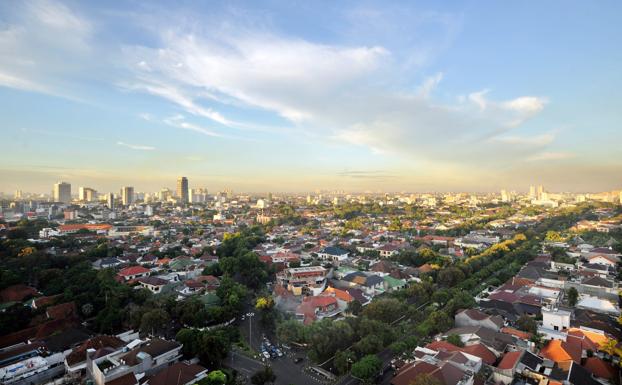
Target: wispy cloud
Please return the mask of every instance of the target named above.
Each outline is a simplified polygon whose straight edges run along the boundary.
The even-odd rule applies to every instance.
[[[152,146],[143,145],[131,144],[120,141],[119,142],[118,140],[117,145],[129,148],[133,150],[150,151],[155,150],[156,148]]]
[[[164,123],[170,126],[192,131],[197,132],[204,135],[212,137],[223,137],[223,135],[213,130],[186,121],[185,117],[179,114],[174,116],[169,117],[163,120]]]
[[[345,171],[338,172],[336,176],[347,178],[360,179],[364,179],[383,180],[388,179],[397,178],[397,176],[391,174],[386,171],[382,170],[343,170]]]

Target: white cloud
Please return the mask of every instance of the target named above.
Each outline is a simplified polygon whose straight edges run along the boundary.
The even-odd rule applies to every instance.
[[[117,145],[129,148],[134,150],[149,151],[155,150],[156,148],[151,146],[131,144],[120,141],[119,142],[118,140]]]
[[[432,92],[438,85],[441,81],[444,75],[440,72],[427,78],[421,86],[419,87],[418,92],[423,98],[428,98]]]
[[[195,124],[187,122],[183,115],[176,115],[171,117],[164,119],[164,123],[171,126],[197,132],[207,136],[214,137],[224,137],[217,132]]]
[[[40,22],[52,28],[64,31],[69,31],[73,33],[90,33],[92,26],[86,19],[80,17],[65,5],[59,2],[48,0],[37,0],[33,1],[27,2],[27,8]]]
[[[521,97],[505,102],[500,105],[507,109],[530,114],[534,114],[543,110],[544,106],[547,102],[547,100],[543,98],[530,96],[526,97]]]
[[[72,77],[82,73],[89,61],[90,43],[93,27],[89,20],[60,2],[44,0],[34,0],[21,2],[8,2],[0,3],[0,14],[6,15],[6,23],[0,31],[0,86],[50,94],[70,99],[79,99],[72,95],[67,84]],[[102,62],[99,56],[93,63]],[[96,73],[93,67],[90,73]]]

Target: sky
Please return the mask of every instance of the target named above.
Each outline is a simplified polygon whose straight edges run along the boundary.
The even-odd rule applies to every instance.
[[[139,192],[175,186],[177,176],[188,176],[191,188],[205,187],[212,191],[230,188],[236,191],[312,191],[318,189],[354,191],[496,191],[501,188],[526,191],[531,184],[542,184],[550,191],[602,191],[622,188],[622,10],[621,1],[446,1],[351,1],[161,1],[0,1],[0,134],[1,142],[0,191],[48,192],[59,179],[107,193],[131,184]]]

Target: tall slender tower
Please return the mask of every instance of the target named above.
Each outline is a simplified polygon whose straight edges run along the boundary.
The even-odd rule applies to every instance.
[[[115,198],[114,193],[111,192],[108,194],[107,205],[110,210],[114,211],[114,206]]]
[[[124,186],[122,190],[122,202],[124,206],[128,206],[132,204],[134,201],[134,188],[130,186]]]
[[[189,202],[189,198],[188,179],[185,177],[179,177],[177,180],[177,187],[176,194],[184,204]]]

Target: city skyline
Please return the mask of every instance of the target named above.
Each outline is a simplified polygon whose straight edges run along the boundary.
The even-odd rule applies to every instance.
[[[0,4],[0,101],[8,112],[0,116],[4,158],[0,171],[0,191],[11,193],[16,190],[50,193],[50,186],[60,180],[102,191],[116,191],[126,185],[145,192],[173,186],[178,175],[186,175],[193,185],[218,190],[228,187],[241,192],[337,190],[352,191],[468,191],[497,192],[501,189],[524,191],[531,184],[545,184],[551,191],[592,192],[616,190],[622,187],[621,119],[618,102],[622,88],[619,22],[621,3],[539,2],[479,5],[466,2],[439,4],[432,2],[266,4],[259,8],[254,2],[214,3],[207,5],[140,2],[115,6],[94,2],[54,1],[26,1]],[[563,4],[564,18],[557,17]]]

